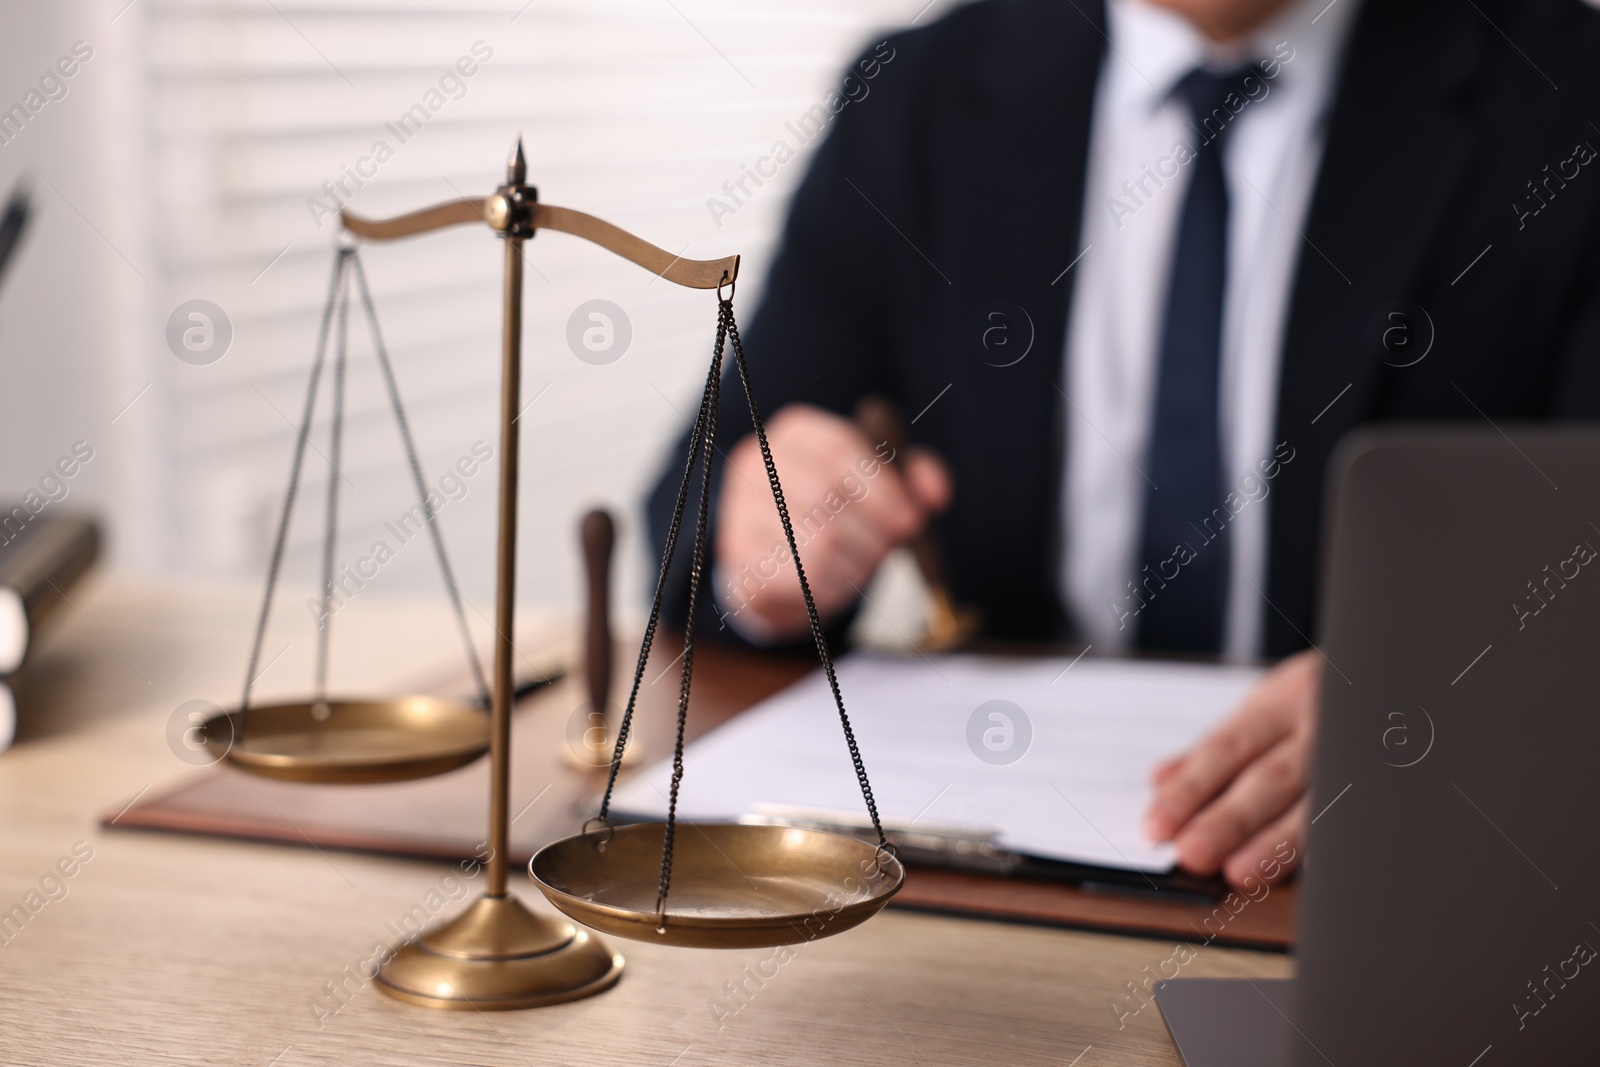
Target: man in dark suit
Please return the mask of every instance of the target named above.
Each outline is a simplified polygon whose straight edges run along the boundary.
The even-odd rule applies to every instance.
[[[1323,661],[1314,647],[1315,575],[1326,460],[1352,426],[1392,420],[1459,420],[1483,425],[1600,415],[1600,15],[1580,0],[984,0],[877,47],[871,95],[841,108],[796,197],[763,303],[747,334],[753,376],[793,511],[818,516],[800,551],[827,625],[843,627],[885,553],[929,524],[943,546],[955,599],[981,607],[990,638],[1089,640],[1096,646],[1282,659],[1214,735],[1159,770],[1149,832],[1175,841],[1184,867],[1241,881],[1281,840],[1300,845],[1307,816],[1304,789]],[[740,392],[729,383],[717,432],[729,459],[715,477],[715,574],[700,628],[765,645],[803,639],[808,632]],[[866,394],[891,396],[914,422],[906,467],[893,472],[848,416]],[[650,502],[659,546],[678,481],[670,470]],[[682,617],[683,568],[669,584]]]

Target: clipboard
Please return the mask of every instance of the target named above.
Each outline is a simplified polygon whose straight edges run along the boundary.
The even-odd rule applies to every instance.
[[[109,798],[100,823],[110,829],[176,832],[300,847],[331,848],[468,865],[482,854],[481,825],[488,766],[481,762],[435,778],[379,786],[311,786],[254,779],[221,767],[209,767],[164,790],[152,790],[130,806],[127,798]],[[1187,886],[1146,893],[1126,884],[1129,872],[1020,861],[1007,869],[933,865],[936,855],[908,856],[908,880],[890,907],[974,918],[1113,932],[1188,942],[1281,951],[1291,947],[1298,887],[1293,881],[1252,897],[1226,893],[1212,898]],[[513,720],[511,861],[524,866],[537,848],[566,833],[604,780],[566,755],[569,721],[587,712],[581,684],[570,671],[565,680],[542,688],[520,704]],[[689,728],[701,736],[810,672],[808,661],[708,644],[697,652],[696,709]],[[647,687],[635,729],[648,761],[670,754],[676,687]],[[651,658],[659,673],[680,651],[671,635],[662,635]]]

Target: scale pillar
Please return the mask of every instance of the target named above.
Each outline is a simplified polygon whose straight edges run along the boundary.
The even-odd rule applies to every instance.
[[[376,982],[386,993],[413,1004],[452,1010],[484,1010],[529,1008],[582,998],[609,988],[619,979],[624,961],[588,931],[534,914],[508,891],[510,751],[518,477],[518,407],[520,395],[522,312],[522,244],[533,232],[530,215],[537,191],[525,184],[526,164],[519,136],[508,166],[507,183],[484,203],[484,217],[505,241],[500,477],[495,626],[497,631],[493,669],[490,738],[491,780],[487,891],[459,917],[403,946],[380,971]]]
[[[492,681],[490,846],[492,850],[488,859],[488,894],[503,897],[507,891],[506,860],[509,832],[509,768],[510,720],[513,685],[515,574],[517,534],[517,506],[520,452],[517,419],[520,400],[523,265],[522,258],[526,212],[520,208],[527,189],[525,185],[526,167],[519,137],[508,167],[508,182],[493,198],[508,205],[504,226],[498,227],[504,240],[505,271],[503,307],[501,439],[495,625],[497,631]]]

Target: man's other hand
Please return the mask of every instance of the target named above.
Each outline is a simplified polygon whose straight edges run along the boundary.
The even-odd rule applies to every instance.
[[[869,440],[854,423],[817,407],[795,404],[780,409],[767,423],[768,439],[783,486],[803,564],[820,615],[826,620],[854,604],[890,550],[920,533],[930,517],[947,507],[952,496],[952,480],[944,464],[927,450],[913,447],[897,458],[888,443]],[[716,594],[719,607],[745,636],[767,640],[787,640],[807,633],[809,623],[757,440],[752,433],[741,440],[729,455],[722,487],[714,546]]]
[[[1265,674],[1228,719],[1190,750],[1158,766],[1153,776],[1158,791],[1145,820],[1145,830],[1154,840],[1176,842],[1180,866],[1196,875],[1221,874],[1237,888],[1249,877],[1273,881],[1295,868],[1303,854],[1308,814],[1307,788],[1322,673],[1322,660],[1315,650],[1306,650],[1287,659]]]

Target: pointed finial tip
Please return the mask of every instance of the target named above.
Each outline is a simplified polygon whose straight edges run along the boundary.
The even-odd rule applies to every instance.
[[[526,178],[526,163],[524,151],[522,134],[518,130],[508,165],[508,169],[510,180],[513,184],[521,184]]]

